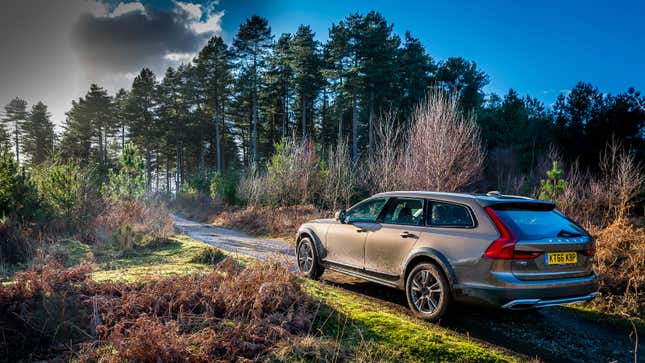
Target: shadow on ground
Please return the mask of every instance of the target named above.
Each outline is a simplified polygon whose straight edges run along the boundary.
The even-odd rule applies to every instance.
[[[634,338],[631,330],[615,326],[603,325],[585,319],[566,308],[553,307],[532,311],[513,311],[484,308],[460,304],[456,304],[438,325],[531,357],[539,357],[543,362],[634,362]],[[402,312],[409,314],[404,292],[333,272],[326,272],[322,277],[323,281],[371,299],[376,300]],[[639,343],[639,352],[645,349],[644,345]]]

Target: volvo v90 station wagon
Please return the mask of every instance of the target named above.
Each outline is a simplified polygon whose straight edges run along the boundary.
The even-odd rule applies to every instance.
[[[586,231],[556,209],[554,203],[522,197],[501,195],[495,191],[484,195],[415,191],[378,193],[346,210],[336,212],[336,218],[316,220],[303,224],[297,232],[296,256],[299,271],[316,280],[326,268],[405,291],[408,303],[415,315],[431,321],[440,319],[452,301],[484,304],[509,309],[529,309],[592,300],[597,294],[593,269],[594,241]]]

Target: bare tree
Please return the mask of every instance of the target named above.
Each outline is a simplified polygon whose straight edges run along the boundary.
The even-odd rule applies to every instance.
[[[381,116],[374,126],[375,142],[375,146],[372,157],[368,159],[363,180],[365,189],[372,193],[376,193],[384,191],[390,191],[400,187],[401,182],[399,172],[399,164],[404,136],[402,128],[396,124],[396,114],[392,112],[387,112]]]
[[[408,189],[446,191],[460,191],[473,184],[481,178],[485,159],[485,152],[482,147],[479,127],[476,125],[473,114],[465,114],[459,109],[457,96],[440,91],[433,91],[427,96],[426,100],[417,106],[412,116],[412,122],[407,138],[407,145],[399,161],[400,187]]]
[[[635,156],[624,149],[616,139],[612,139],[600,155],[599,162],[599,172],[593,176],[589,171],[581,171],[576,162],[573,164],[567,175],[567,186],[562,196],[557,202],[558,208],[586,227],[604,227],[616,221],[623,221],[628,216],[634,200],[643,189],[645,182],[645,175],[641,165],[636,161]]]
[[[334,210],[340,207],[348,207],[357,185],[357,179],[354,172],[353,173],[351,154],[347,141],[338,143],[335,148],[331,150],[328,157],[326,175],[324,175],[321,195],[327,207]]]
[[[645,182],[645,175],[640,165],[636,160],[634,155],[624,150],[622,144],[613,137],[600,157],[599,164],[601,174],[599,182],[602,184],[609,198],[609,206],[615,220],[623,220],[628,214],[633,200],[642,189]]]

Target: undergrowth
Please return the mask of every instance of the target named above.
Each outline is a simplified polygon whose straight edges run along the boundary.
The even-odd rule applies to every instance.
[[[50,358],[64,356],[81,362],[162,361],[185,361],[198,362],[255,359],[268,359],[292,345],[291,341],[299,341],[309,334],[313,316],[304,303],[307,298],[289,272],[275,264],[257,264],[244,269],[231,260],[225,260],[217,268],[206,273],[168,276],[161,278],[141,278],[135,282],[115,281],[97,282],[90,278],[92,266],[85,264],[67,270],[54,261],[40,267],[16,274],[12,283],[0,287],[0,315],[3,340],[0,347],[6,360]]]

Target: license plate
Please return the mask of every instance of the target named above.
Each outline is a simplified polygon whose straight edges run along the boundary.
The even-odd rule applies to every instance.
[[[577,264],[577,252],[557,252],[555,253],[547,253],[545,259],[547,264],[551,265],[560,264]]]

